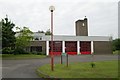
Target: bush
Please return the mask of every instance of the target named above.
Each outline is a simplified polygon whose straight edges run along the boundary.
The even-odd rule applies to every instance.
[[[14,50],[10,50],[12,49],[8,47],[2,49],[2,54],[12,54]]]
[[[37,55],[45,55],[45,53],[37,52]]]
[[[95,63],[91,62],[93,63],[90,64],[93,69],[95,67]]]
[[[39,52],[37,52],[37,55],[41,55],[41,53]]]
[[[30,53],[33,53],[31,54],[41,55],[45,55],[45,54],[41,52],[34,51]]]
[[[114,40],[112,42],[113,51],[120,50],[120,38],[118,38]]]
[[[30,53],[35,54],[37,55],[37,53],[38,52],[34,51]]]
[[[20,48],[16,48],[14,51],[15,56],[17,54],[30,54],[24,50],[25,49]]]
[[[116,50],[112,52],[114,53],[112,54],[120,54],[120,50]]]

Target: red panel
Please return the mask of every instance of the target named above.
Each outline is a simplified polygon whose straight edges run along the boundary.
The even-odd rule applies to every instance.
[[[53,41],[53,54],[56,55],[61,55],[62,51],[62,41]],[[50,50],[49,48],[49,53],[51,56],[51,41],[49,42],[50,46],[49,44]]]
[[[77,52],[67,52],[68,55],[77,55]]]
[[[53,52],[54,55],[61,55],[62,52]],[[48,53],[51,55],[51,52]]]
[[[65,41],[65,45],[66,49],[65,47],[65,52],[70,55],[77,55],[77,41]]]
[[[91,42],[89,41],[80,41],[80,50],[81,54],[91,54]]]
[[[81,54],[91,54],[91,52],[89,51],[85,51],[87,52],[81,52]]]

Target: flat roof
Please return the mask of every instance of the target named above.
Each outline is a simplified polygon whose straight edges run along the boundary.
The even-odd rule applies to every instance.
[[[109,36],[82,36],[68,35],[54,35],[53,38],[54,41],[109,41],[113,39]],[[41,40],[38,41],[51,41],[51,35],[46,35],[43,33],[35,33],[31,35],[35,38],[37,38]],[[19,34],[18,32],[16,35],[16,38]],[[39,40],[35,40],[33,41],[37,41]],[[40,38],[41,38],[42,39],[40,39]]]
[[[54,35],[53,38],[54,41],[110,41],[111,37],[105,36],[72,36],[58,35]],[[42,36],[42,40],[47,41],[51,41],[51,36],[50,35],[48,36]]]

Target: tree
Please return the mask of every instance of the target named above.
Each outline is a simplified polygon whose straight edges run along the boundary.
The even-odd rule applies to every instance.
[[[15,43],[16,39],[15,38],[15,32],[12,30],[15,26],[15,24],[8,20],[7,15],[6,18],[2,19],[1,23],[2,25],[2,48],[10,48],[11,49],[12,48],[13,50]]]
[[[24,29],[17,27],[15,28],[18,30],[19,30],[17,34],[19,35],[16,37],[16,48],[20,48],[23,49],[28,46],[29,46],[30,42],[33,38],[32,34],[34,33],[28,29],[30,28],[24,27],[22,28]]]
[[[42,31],[38,30],[38,33],[44,33],[46,32]]]
[[[51,35],[50,29],[48,29],[45,33],[45,35]]]
[[[0,22],[0,55],[2,52],[2,22]]]
[[[120,50],[120,38],[113,40],[112,43],[113,47],[113,51],[118,50]]]

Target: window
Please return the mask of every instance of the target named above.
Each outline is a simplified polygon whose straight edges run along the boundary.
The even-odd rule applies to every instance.
[[[39,40],[40,39],[36,37],[35,40]]]
[[[85,26],[84,22],[83,24],[82,22],[82,26]]]
[[[31,47],[30,51],[33,52],[42,52],[42,46],[31,46]]]
[[[40,40],[42,40],[42,37],[40,37]]]

